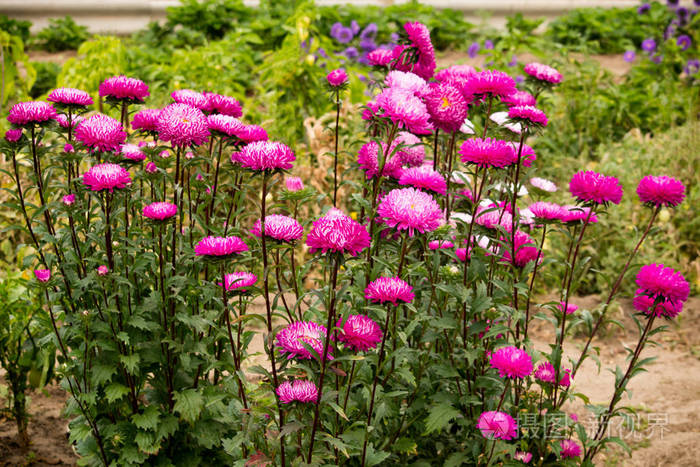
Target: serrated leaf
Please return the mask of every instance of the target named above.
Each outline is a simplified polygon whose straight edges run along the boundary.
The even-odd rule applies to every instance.
[[[182,419],[193,423],[198,417],[201,412],[204,405],[204,400],[201,394],[194,389],[188,389],[181,392],[175,393],[174,397],[176,401],[173,410],[179,413]]]
[[[441,430],[448,425],[449,422],[461,415],[461,412],[457,410],[449,404],[440,404],[432,408],[426,420],[425,434],[427,434]]]
[[[129,393],[129,388],[119,383],[114,383],[109,384],[105,389],[105,395],[109,403],[112,403],[118,400],[124,396]]]
[[[139,414],[132,415],[132,422],[139,428],[143,430],[155,430],[158,425],[159,419],[159,411],[155,406],[151,405],[146,408],[143,413]]]

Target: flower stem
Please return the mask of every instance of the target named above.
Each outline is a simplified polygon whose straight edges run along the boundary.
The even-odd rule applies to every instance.
[[[334,179],[333,202],[333,206],[337,208],[337,199],[338,183],[337,176],[338,156],[339,134],[339,121],[341,102],[338,95],[336,95],[336,109],[335,132],[335,141],[334,164]]]

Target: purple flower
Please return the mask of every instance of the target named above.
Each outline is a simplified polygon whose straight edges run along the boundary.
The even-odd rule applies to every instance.
[[[647,38],[642,42],[641,46],[642,50],[649,52],[653,52],[656,48],[657,46],[656,41],[652,38]]]
[[[360,35],[360,39],[363,40],[373,40],[375,37],[378,29],[376,24],[374,23],[369,23],[364,29],[361,33]],[[393,43],[397,41],[392,39]]]
[[[630,63],[634,62],[636,58],[636,54],[635,50],[628,50],[623,54],[623,58],[626,62]]]
[[[516,55],[513,55],[510,62],[507,65],[507,66],[512,67],[516,66],[518,62],[517,57]]]
[[[649,3],[644,3],[638,7],[637,12],[639,15],[644,14],[649,11],[651,7]]]
[[[351,23],[350,28],[353,34],[354,35],[355,35],[360,31],[360,27],[356,20],[352,20]]]
[[[692,75],[696,73],[700,70],[700,60],[696,59],[689,59],[685,67],[684,68],[684,72],[688,75]]]
[[[660,64],[663,60],[663,55],[659,54],[658,54],[651,57],[651,61],[656,64]]]
[[[344,26],[340,23],[335,23],[331,29],[331,36],[338,42],[344,44],[348,43],[355,37],[351,29]]]
[[[359,52],[356,47],[350,47],[346,48],[342,53],[343,56],[344,54],[347,58],[351,59],[355,59],[359,57]]]
[[[366,51],[371,51],[377,48],[377,46],[373,39],[369,38],[361,40],[360,45],[361,48]]]
[[[469,46],[468,50],[468,54],[470,58],[475,58],[478,53],[480,46],[478,42],[474,42]]]
[[[492,41],[487,39],[484,43],[484,49],[486,50],[490,50],[494,49],[494,45]]]
[[[687,35],[686,36],[685,34],[678,37],[676,43],[681,49],[683,51],[687,50],[690,46],[691,46],[692,42],[691,38]]]

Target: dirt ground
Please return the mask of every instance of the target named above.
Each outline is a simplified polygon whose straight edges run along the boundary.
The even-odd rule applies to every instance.
[[[635,429],[617,426],[618,434],[632,446],[633,452],[630,458],[621,449],[614,449],[599,459],[598,465],[641,467],[674,466],[697,466],[700,455],[700,426],[696,423],[700,413],[700,297],[691,297],[681,315],[660,338],[661,348],[647,347],[642,357],[658,355],[658,360],[649,366],[649,372],[638,375],[630,384],[633,400],[623,399],[623,403],[634,407],[639,413]],[[73,466],[77,459],[67,441],[67,422],[60,414],[67,397],[57,385],[51,385],[45,392],[31,394],[30,411],[31,415],[30,428],[32,444],[28,452],[22,453],[16,441],[15,424],[8,419],[0,419],[0,466]],[[581,368],[574,382],[575,391],[588,395],[593,403],[605,403],[612,394],[614,377],[604,369],[619,365],[624,368],[626,353],[623,346],[634,346],[636,342],[635,328],[629,314],[632,310],[630,301],[622,301],[620,309],[611,311],[625,324],[625,329],[611,328],[599,343],[602,370],[599,374],[593,360],[588,360]],[[546,325],[534,325],[536,347],[543,351],[554,334]],[[578,298],[572,302],[584,309],[592,309],[599,301],[596,296]],[[575,404],[568,408],[585,424],[587,415],[581,404]],[[574,355],[582,341],[576,338],[566,346],[567,354]],[[253,348],[262,351],[261,335],[253,344]]]

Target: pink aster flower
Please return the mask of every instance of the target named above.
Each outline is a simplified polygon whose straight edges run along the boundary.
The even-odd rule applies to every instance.
[[[134,115],[131,124],[133,129],[153,132],[157,131],[158,120],[162,109],[153,109],[147,108],[139,111]]]
[[[340,68],[341,69],[336,69],[331,71],[326,77],[327,81],[329,85],[335,88],[340,87],[348,81],[348,76],[344,69]]]
[[[557,191],[557,187],[554,183],[549,180],[543,178],[535,177],[530,179],[530,184],[534,187],[540,190],[545,192],[552,193]]]
[[[46,122],[56,118],[57,114],[53,106],[49,103],[41,101],[32,101],[28,102],[20,102],[14,105],[10,110],[7,119],[10,123],[19,126],[24,126],[30,124],[38,124]]]
[[[390,118],[393,123],[415,134],[429,134],[433,129],[433,125],[429,122],[430,116],[424,103],[411,92],[400,88],[386,88],[376,97],[376,103],[383,112],[381,116]]]
[[[454,247],[454,243],[450,241],[442,240],[433,240],[428,243],[428,246],[430,250],[444,249],[450,249]]]
[[[393,190],[382,198],[377,209],[377,214],[388,226],[397,228],[399,230],[408,230],[409,236],[413,236],[416,230],[421,233],[432,232],[445,222],[444,221],[441,208],[431,195],[414,188],[404,188]]]
[[[637,289],[633,301],[633,305],[635,309],[649,316],[653,314],[657,317],[663,317],[669,319],[675,318],[683,309],[683,301],[673,301],[662,298],[657,301],[660,302],[655,304],[656,300],[645,293],[644,289]]]
[[[208,141],[209,135],[208,122],[206,117],[201,110],[186,104],[178,103],[174,103],[169,105],[162,110],[158,118],[156,127],[159,134],[159,138],[164,141],[169,141],[172,145],[181,147],[193,145],[199,145]]]
[[[362,146],[358,152],[357,162],[364,171],[367,179],[371,179],[375,177],[379,171],[379,144],[374,141],[370,141]],[[396,146],[392,144],[392,148],[388,151],[386,144],[382,142],[382,158],[389,158],[384,164],[382,175],[386,177],[391,177],[398,178],[402,172],[401,168],[402,164],[402,160],[398,153],[394,150]]]
[[[150,174],[153,174],[157,172],[158,170],[156,164],[153,162],[148,162],[145,167],[145,171]]]
[[[507,74],[503,72],[495,70],[484,71],[473,73],[468,76],[464,85],[465,92],[470,95],[489,95],[497,97],[504,97],[512,94],[517,91],[514,80]]]
[[[115,151],[126,141],[127,135],[119,121],[103,114],[95,114],[82,121],[75,129],[75,138],[93,151],[103,151],[101,152]]]
[[[279,170],[287,170],[291,169],[295,160],[295,156],[292,150],[286,145],[280,142],[264,141],[258,141],[246,145],[240,152],[234,152],[231,157],[231,161],[235,163],[238,162],[242,167],[257,171],[263,171],[268,170],[272,171]]]
[[[189,89],[175,90],[171,94],[172,99],[177,103],[185,104],[196,108],[200,110],[206,110],[208,106],[209,102],[207,98],[202,93]]]
[[[212,114],[207,117],[208,127],[210,131],[228,136],[237,136],[243,132],[246,125],[236,118],[230,116],[218,114]]]
[[[124,159],[136,162],[140,162],[146,159],[146,155],[137,145],[131,144],[125,144],[121,146],[120,153]]]
[[[207,111],[217,114],[225,115],[237,118],[242,117],[242,108],[240,102],[234,98],[229,96],[212,93],[203,93],[207,99]]]
[[[516,231],[515,236],[515,259],[514,264],[518,267],[525,267],[530,262],[537,260],[539,255],[539,251],[536,246],[535,240],[527,234],[521,231]],[[511,256],[511,249],[509,245],[503,253],[502,261],[509,263],[513,263]],[[540,260],[542,259],[540,255]]]
[[[483,139],[479,138],[472,138],[463,142],[459,150],[460,158],[463,163],[468,164],[474,164],[480,167],[493,168],[502,168],[510,165],[516,162],[517,156],[511,144],[506,141],[487,138]]]
[[[404,131],[398,133],[392,144],[398,146],[396,154],[401,159],[401,165],[411,167],[417,167],[423,165],[425,158],[425,149],[419,138],[412,134]]]
[[[623,190],[618,179],[612,176],[606,176],[602,174],[591,171],[580,171],[574,175],[569,184],[569,189],[571,193],[578,201],[583,203],[604,204],[611,202],[615,204],[619,204],[623,194]]]
[[[242,253],[249,250],[248,245],[236,236],[222,237],[208,236],[205,237],[196,244],[194,250],[196,256],[206,256],[223,257]]]
[[[345,348],[351,349],[355,351],[365,351],[376,348],[382,337],[382,332],[381,328],[377,323],[367,316],[363,315],[350,315],[343,324],[342,318],[338,320],[336,326],[343,330],[337,334],[338,340],[344,343]]]
[[[447,68],[438,71],[435,76],[436,81],[447,82],[456,86],[457,83],[464,82],[472,74],[477,72],[471,65],[461,64],[463,65],[453,65]]]
[[[68,143],[66,143],[63,148],[63,151],[68,154],[71,154],[75,152],[74,146],[72,144]]]
[[[495,205],[491,205],[489,206],[478,206],[477,211],[476,218],[474,222],[478,225],[488,229],[496,229],[500,228],[509,233],[512,229],[512,214],[506,209],[502,209]]]
[[[446,195],[447,185],[443,176],[438,172],[434,170],[429,166],[423,166],[419,167],[409,168],[403,170],[399,179],[399,185],[407,185],[416,188],[434,192],[442,195]]]
[[[292,242],[301,238],[303,234],[303,228],[297,220],[291,217],[275,214],[270,214],[265,217],[265,231],[266,237],[283,242]],[[257,237],[261,237],[261,220],[258,218],[250,232]]]
[[[99,95],[102,97],[110,97],[121,100],[124,99],[137,102],[143,102],[145,98],[149,96],[148,86],[141,80],[120,75],[109,78],[100,84],[99,89]]]
[[[97,274],[100,276],[105,276],[109,273],[109,269],[106,265],[102,265],[97,268]]]
[[[75,203],[76,195],[74,194],[70,194],[62,197],[62,203],[66,206],[70,206],[74,204]]]
[[[552,202],[547,202],[539,201],[532,204],[527,208],[529,209],[536,221],[551,221],[560,220],[564,214],[562,206]]]
[[[83,176],[83,183],[93,191],[107,190],[111,193],[116,189],[123,189],[132,182],[128,171],[117,164],[109,163],[103,163],[91,167]]]
[[[423,97],[430,92],[430,88],[424,79],[414,73],[397,70],[392,70],[387,75],[384,82],[387,87],[404,89],[419,97]]]
[[[143,207],[142,214],[145,217],[152,220],[161,221],[167,220],[173,217],[177,214],[178,209],[176,205],[168,202],[155,202],[150,204]]]
[[[415,73],[426,79],[430,79],[434,74],[436,66],[434,49],[431,41],[429,29],[423,24],[419,22],[408,22],[404,24],[404,28],[412,47],[416,49],[418,57],[417,66],[413,67]]]
[[[549,123],[546,114],[542,111],[533,106],[525,106],[519,105],[510,107],[508,114],[509,119],[517,121],[522,121],[531,124],[545,126]]]
[[[297,192],[303,190],[304,186],[303,181],[300,179],[302,178],[290,176],[285,178],[285,183],[287,191],[292,192]]]
[[[313,253],[320,250],[323,253],[329,252],[346,253],[356,256],[363,250],[370,245],[370,236],[365,227],[352,219],[341,211],[335,208],[314,222],[307,237],[306,243],[309,247],[309,251]]]
[[[532,360],[528,353],[514,346],[509,346],[500,348],[491,354],[490,361],[490,365],[499,371],[500,378],[524,378],[530,375],[533,369]]]
[[[47,100],[51,102],[72,106],[85,106],[93,104],[93,100],[89,93],[78,89],[61,87],[63,88],[56,88],[49,93]]]
[[[558,308],[560,312],[563,311],[565,304],[566,306],[566,314],[568,315],[572,314],[578,310],[580,308],[576,305],[571,303],[567,304],[564,302],[560,302]]]
[[[449,133],[458,131],[467,117],[468,107],[468,103],[464,98],[462,94],[457,87],[444,83],[434,83],[430,85],[430,91],[425,98],[426,107],[430,115],[431,121],[435,127]]]
[[[588,222],[590,224],[599,222],[595,212],[591,212],[591,208],[587,207],[582,207],[574,205],[564,205],[562,209],[561,221],[570,224],[582,223],[589,219]]]
[[[667,206],[665,207],[674,207],[681,203],[685,197],[685,187],[681,182],[674,178],[666,176],[657,176],[647,175],[641,179],[637,188],[637,193],[641,202],[655,207]]]
[[[276,346],[282,355],[286,354],[288,359],[297,358],[304,360],[310,360],[316,357],[303,345],[309,344],[317,354],[322,358],[325,337],[327,332],[326,327],[313,322],[298,321],[289,325],[276,334]],[[332,360],[331,349],[329,346],[327,357],[328,360]]]
[[[403,280],[398,277],[380,277],[369,283],[365,289],[365,298],[377,303],[383,304],[390,303],[396,306],[401,302],[410,303],[414,298],[413,287]]]
[[[582,452],[580,445],[571,439],[565,440],[560,440],[560,453],[562,458],[570,458],[579,457]]]
[[[684,302],[688,299],[689,293],[689,285],[683,275],[673,269],[662,264],[649,264],[641,267],[636,277],[635,281],[641,292],[654,300],[661,299],[673,302]]]
[[[502,97],[501,101],[510,107],[511,106],[536,106],[536,100],[533,95],[526,91],[517,91],[512,94]]]
[[[530,462],[533,456],[531,452],[516,451],[513,457],[514,460],[517,460],[527,464],[528,463]]]
[[[261,127],[257,125],[245,125],[241,132],[237,136],[242,140],[247,143],[251,143],[261,141],[268,141],[268,135],[266,131]]]
[[[550,66],[539,63],[534,62],[527,64],[524,68],[524,72],[538,80],[543,81],[554,84],[559,84],[562,80],[562,75],[557,70]]]
[[[393,54],[391,50],[377,48],[367,54],[367,58],[370,64],[377,66],[388,66],[393,59]]]
[[[506,413],[494,411],[488,411],[482,413],[479,417],[477,427],[481,432],[483,437],[490,439],[495,439],[510,440],[516,437],[518,426],[514,419]]]
[[[556,371],[553,366],[550,362],[546,361],[537,366],[534,375],[537,380],[545,383],[554,384],[556,377]]]
[[[226,291],[233,292],[245,292],[247,288],[255,284],[257,277],[255,274],[248,272],[236,272],[224,275],[224,279]],[[218,285],[223,287],[223,283],[219,282]]]
[[[318,399],[318,388],[313,382],[305,380],[296,380],[292,383],[286,381],[281,383],[276,389],[276,393],[279,398],[281,403],[288,404],[296,401],[304,403],[317,403]]]
[[[19,141],[22,135],[22,129],[10,129],[6,131],[5,136],[6,141],[14,143],[15,142]]]
[[[526,144],[522,144],[522,149],[519,143],[513,143],[513,147],[516,158],[519,151],[520,155],[521,162],[523,167],[531,167],[533,163],[537,160],[537,156],[533,148]]]
[[[49,281],[51,277],[51,271],[47,269],[38,269],[34,271],[34,274],[37,280],[44,283]]]

